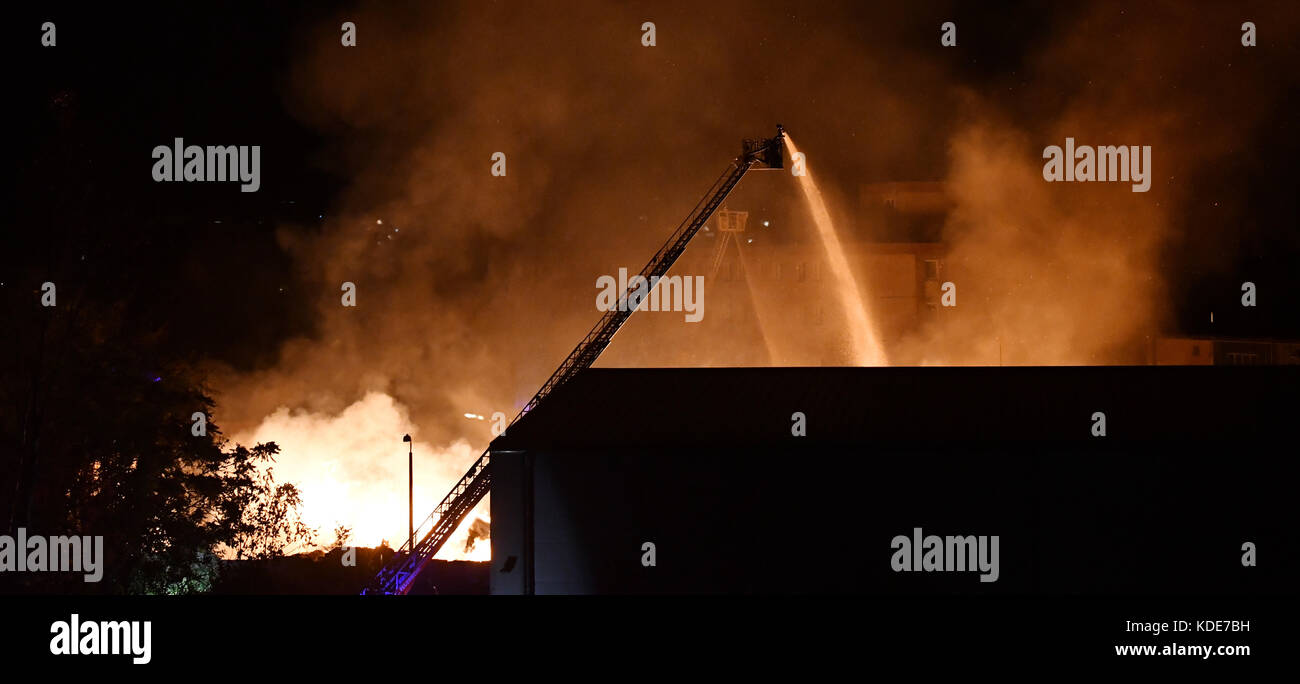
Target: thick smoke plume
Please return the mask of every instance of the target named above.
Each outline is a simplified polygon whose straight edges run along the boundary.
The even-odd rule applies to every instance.
[[[1143,362],[1152,340],[1169,328],[1168,284],[1181,271],[1207,268],[1212,260],[1177,263],[1166,254],[1186,242],[1231,246],[1237,226],[1226,213],[1212,236],[1186,234],[1192,215],[1212,212],[1241,190],[1207,183],[1219,167],[1243,163],[1238,157],[1260,144],[1262,116],[1295,81],[1294,75],[1260,78],[1265,57],[1240,46],[1241,17],[1275,15],[1237,11],[1185,12],[1180,4],[1157,5],[1133,11],[1101,3],[1064,22],[1007,92],[979,93],[963,88],[965,121],[948,136],[950,162],[946,178],[953,205],[943,237],[948,250],[948,278],[958,283],[959,305],[900,346],[911,362],[950,364],[1123,364]],[[1150,191],[1135,194],[1126,183],[1045,183],[1041,153],[1045,145],[1062,145],[1068,136],[1081,145],[1151,145],[1154,156]],[[1278,17],[1268,25],[1288,36],[1295,19]],[[1214,189],[1209,196],[1189,192],[1197,181]],[[1232,259],[1221,249],[1206,255],[1221,264]]]

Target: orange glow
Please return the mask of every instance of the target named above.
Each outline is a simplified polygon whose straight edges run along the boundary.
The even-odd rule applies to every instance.
[[[276,482],[293,482],[302,492],[304,522],[317,530],[317,543],[332,544],[334,526],[341,524],[352,528],[351,544],[372,548],[386,540],[393,549],[407,541],[407,447],[400,439],[405,432],[413,435],[415,525],[419,525],[481,452],[464,440],[437,446],[421,442],[417,428],[410,420],[407,409],[385,393],[371,392],[336,415],[278,408],[249,433],[237,435],[235,440],[245,444],[274,440],[282,449],[273,466]],[[445,544],[436,558],[451,560],[490,560],[490,539],[480,538],[466,550],[467,529],[476,519],[489,520],[489,509],[486,497]]]

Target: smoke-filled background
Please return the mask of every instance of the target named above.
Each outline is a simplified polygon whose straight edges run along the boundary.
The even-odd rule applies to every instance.
[[[1198,332],[1216,307],[1227,324],[1242,281],[1252,279],[1279,301],[1298,293],[1279,276],[1296,251],[1293,171],[1297,12],[1289,4],[1081,3],[1073,5],[929,3],[590,3],[465,3],[382,3],[286,9],[247,28],[231,20],[204,31],[215,54],[241,42],[275,40],[267,62],[229,64],[232,76],[266,83],[243,107],[227,104],[232,127],[250,110],[272,110],[296,137],[258,140],[211,125],[207,144],[263,144],[264,194],[283,204],[310,185],[286,166],[338,188],[300,218],[271,220],[244,246],[209,226],[212,250],[257,286],[214,286],[211,305],[283,320],[251,341],[229,333],[203,337],[220,425],[240,441],[276,440],[282,448],[277,475],[302,484],[308,521],[325,529],[348,523],[362,545],[404,539],[404,432],[414,435],[417,523],[489,441],[493,412],[511,417],[596,320],[594,283],[600,275],[639,270],[739,150],[742,137],[770,137],[781,122],[797,140],[846,240],[871,241],[878,227],[857,213],[860,186],[889,181],[942,181],[951,204],[942,234],[959,307],[886,344],[888,362],[910,364],[1112,364],[1156,333]],[[634,317],[601,361],[602,366],[752,363],[762,338],[741,332],[722,340],[690,336],[679,316]],[[1127,183],[1044,183],[1042,149],[1069,136],[1079,144],[1152,146],[1151,190],[1134,194]],[[783,219],[794,240],[815,240],[807,208],[787,173],[749,174],[731,201],[738,208]],[[816,342],[777,312],[759,311],[766,335],[788,351],[757,362],[817,363]],[[1235,320],[1241,333],[1295,334],[1293,321]],[[483,557],[486,544],[469,551],[463,529],[442,557]],[[1257,23],[1259,47],[1241,47],[1241,22]],[[940,24],[957,24],[957,47],[940,47]],[[150,132],[151,145],[193,129],[178,125]],[[343,21],[357,26],[357,47],[339,46]],[[356,308],[339,304],[344,281],[356,284]],[[495,151],[507,155],[507,176],[489,175]],[[642,22],[655,22],[656,46],[642,45]]]

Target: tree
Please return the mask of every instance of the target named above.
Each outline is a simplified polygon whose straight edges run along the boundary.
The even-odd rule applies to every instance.
[[[273,443],[256,445],[251,451],[239,445],[234,448],[236,484],[229,488],[220,506],[223,517],[231,522],[231,540],[222,545],[238,559],[256,558],[261,559],[285,555],[286,550],[310,546],[314,540],[315,532],[303,522],[300,513],[301,499],[295,484],[275,484],[272,467],[264,467],[280,449]]]
[[[334,531],[335,541],[332,547],[336,549],[346,547],[352,536],[352,528],[342,524],[337,524]]]

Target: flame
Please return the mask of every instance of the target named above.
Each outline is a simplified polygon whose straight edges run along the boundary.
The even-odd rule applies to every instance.
[[[317,530],[317,543],[331,544],[336,524],[352,528],[350,544],[374,547],[385,541],[397,549],[408,537],[407,505],[408,453],[400,435],[411,433],[414,468],[414,523],[418,526],[480,453],[463,439],[441,447],[422,443],[405,407],[383,392],[372,392],[335,415],[280,407],[249,432],[235,435],[235,441],[245,444],[274,440],[282,449],[273,466],[276,482],[292,482],[301,490],[303,522]],[[436,558],[451,560],[490,560],[491,549],[488,536],[477,537],[466,549],[469,528],[475,520],[490,522],[486,497],[444,545]]]

